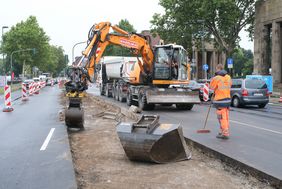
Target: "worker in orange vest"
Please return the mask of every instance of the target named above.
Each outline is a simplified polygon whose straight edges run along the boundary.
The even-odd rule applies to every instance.
[[[215,137],[222,139],[228,139],[229,137],[229,109],[231,102],[230,88],[232,83],[231,78],[224,69],[224,67],[221,63],[216,66],[216,70],[215,77],[213,77],[210,84],[210,88],[215,91],[214,92],[214,96],[213,103],[217,110],[216,112],[220,125],[220,131],[218,135]]]

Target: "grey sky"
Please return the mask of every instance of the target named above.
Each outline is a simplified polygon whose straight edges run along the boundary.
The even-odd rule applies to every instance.
[[[10,27],[23,20],[25,20],[31,15],[36,16],[40,25],[51,39],[51,44],[64,47],[65,52],[71,59],[71,53],[73,45],[78,42],[87,40],[88,31],[93,24],[105,21],[109,21],[114,24],[116,24],[122,19],[127,19],[137,30],[139,32],[150,28],[150,21],[154,13],[159,13],[163,11],[162,7],[158,5],[159,0],[144,0],[140,1],[128,0],[104,0],[100,1],[96,0],[82,0],[78,1],[72,0],[50,0],[46,1],[40,0],[1,0],[0,23],[1,27],[5,25]],[[240,45],[244,48],[253,50],[253,43],[249,42],[246,37],[246,33],[242,32],[241,35],[242,40]],[[80,52],[84,49],[85,45],[80,45],[75,48],[75,56],[80,55]]]

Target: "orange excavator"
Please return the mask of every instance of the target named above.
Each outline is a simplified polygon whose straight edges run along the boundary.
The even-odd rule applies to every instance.
[[[136,56],[137,61],[132,67],[128,78],[120,78],[122,82],[127,84],[126,93],[127,105],[138,104],[142,110],[149,110],[154,108],[155,104],[159,104],[170,105],[175,104],[178,109],[184,109],[191,110],[194,104],[199,103],[198,93],[182,86],[188,85],[190,77],[190,67],[186,50],[182,46],[173,44],[151,47],[149,37],[134,33],[127,32],[116,26],[112,26],[110,22],[102,22],[93,26],[90,30],[88,36],[88,43],[79,62],[70,69],[71,71],[69,75],[71,79],[66,85],[66,91],[70,93],[69,106],[65,113],[66,125],[69,127],[83,128],[83,111],[81,106],[81,102],[78,97],[79,93],[87,89],[87,80],[94,83],[94,74],[102,56],[105,50],[108,45],[117,45],[131,50],[133,56]],[[187,151],[181,128],[179,125],[167,124],[162,125],[158,123],[158,116],[143,116],[138,122],[127,127],[127,123],[120,123],[117,130],[125,150],[130,159],[143,159],[160,163],[174,160],[188,159]],[[101,87],[109,93],[113,83],[107,81],[107,76],[104,76],[105,80]],[[141,132],[138,142],[140,155],[130,153],[136,148],[136,139]],[[176,138],[177,144],[163,139],[166,136],[171,139]],[[158,149],[154,150],[156,158],[152,158],[150,150],[155,149],[156,144]],[[171,150],[174,152],[168,156],[163,156],[163,152]],[[162,154],[163,160],[158,159],[158,154]],[[158,147],[163,145],[167,146],[160,149]],[[157,136],[154,141],[151,136]],[[141,146],[146,145],[146,150]],[[179,87],[170,87],[172,86],[181,86]],[[149,140],[150,144],[144,144],[148,142]]]

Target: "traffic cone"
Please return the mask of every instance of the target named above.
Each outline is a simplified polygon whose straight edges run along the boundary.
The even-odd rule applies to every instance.
[[[27,101],[28,99],[27,93],[26,84],[22,83],[22,101]]]
[[[5,102],[5,106],[3,110],[3,112],[11,112],[15,109],[12,108],[11,99],[11,87],[8,85],[7,84],[4,88],[4,94]]]

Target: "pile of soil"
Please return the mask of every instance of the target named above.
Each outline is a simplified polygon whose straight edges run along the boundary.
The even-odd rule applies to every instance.
[[[216,159],[207,156],[199,151],[190,148],[193,154],[191,160],[165,164],[156,164],[130,161],[126,156],[119,140],[115,127],[119,121],[124,121],[131,122],[136,121],[137,116],[132,113],[126,113],[115,105],[94,96],[89,96],[84,98],[83,105],[85,112],[85,130],[81,131],[69,131],[69,135],[78,188],[112,188],[119,189],[150,188],[155,189],[188,188],[193,189],[206,188],[227,189],[225,188],[234,189],[245,188],[249,189],[260,188],[272,188],[266,184],[261,182],[254,178],[237,172],[226,166]],[[111,112],[113,116],[103,116],[105,112]]]

